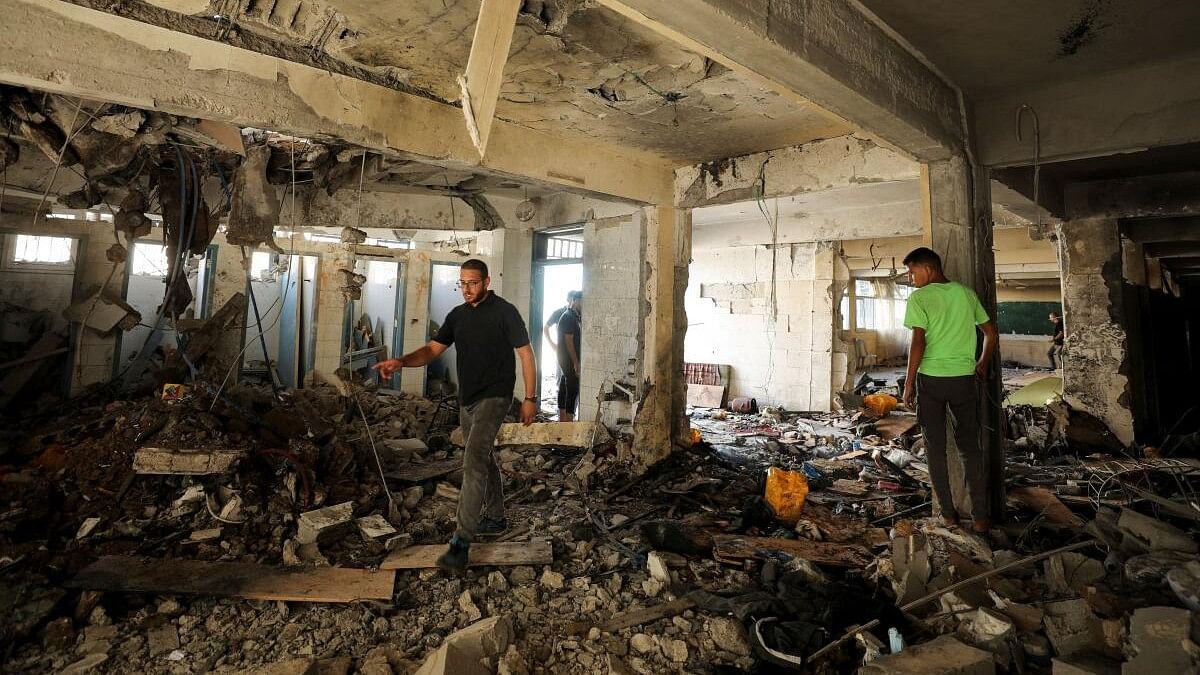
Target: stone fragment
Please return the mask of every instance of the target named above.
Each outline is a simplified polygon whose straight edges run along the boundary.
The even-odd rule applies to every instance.
[[[1100,623],[1083,599],[1075,599],[1044,604],[1043,608],[1046,634],[1057,655],[1065,656],[1084,651],[1100,651],[1103,645],[1103,637],[1101,632]]]
[[[150,654],[154,656],[166,654],[180,647],[178,632],[175,624],[169,624],[153,630],[147,633]]]
[[[459,489],[449,484],[450,483],[441,482],[436,486],[435,496],[453,501],[457,501],[460,493]]]
[[[1044,562],[1045,579],[1050,590],[1060,595],[1074,594],[1081,595],[1084,588],[1104,578],[1106,573],[1103,564],[1099,561],[1079,553],[1069,551],[1055,555]]]
[[[404,490],[403,495],[403,506],[410,511],[416,507],[424,496],[424,491],[422,487],[416,486]]]
[[[75,539],[83,539],[89,536],[96,528],[100,522],[100,517],[90,517],[85,519],[78,530]]]
[[[751,648],[743,625],[735,619],[728,617],[717,617],[710,621],[708,627],[709,635],[718,648],[739,656],[750,656]]]
[[[683,663],[687,661],[689,654],[688,645],[684,640],[665,640],[662,646],[664,654],[675,663]]]
[[[1192,560],[1181,566],[1173,569],[1166,575],[1167,583],[1183,604],[1193,611],[1200,611],[1200,561]]]
[[[189,540],[195,542],[203,542],[212,541],[220,538],[222,531],[220,527],[199,530],[193,530],[189,536]]]
[[[318,669],[316,658],[291,658],[260,666],[247,671],[248,675],[317,675]]]
[[[647,568],[652,578],[668,586],[671,582],[671,577],[669,568],[666,562],[660,554],[656,552],[649,552],[647,559]]]
[[[1192,658],[1184,645],[1190,641],[1191,617],[1189,610],[1173,607],[1146,607],[1134,611],[1129,623],[1129,639],[1134,656],[1121,666],[1123,675],[1136,675],[1146,673],[1187,673],[1193,666]]]
[[[464,590],[458,598],[457,602],[460,609],[465,616],[467,621],[472,623],[479,620],[482,616],[482,612],[475,604],[469,590]]]
[[[321,543],[328,543],[337,539],[341,536],[350,528],[353,517],[353,502],[345,502],[340,504],[302,513],[298,520],[298,533],[297,538],[300,544]]]
[[[354,520],[357,526],[364,539],[369,541],[376,540],[395,534],[398,531],[381,514],[374,514]]]
[[[657,642],[648,635],[641,633],[634,634],[630,641],[630,646],[634,652],[641,653],[657,653],[659,650]]]
[[[547,568],[543,573],[540,579],[540,584],[544,587],[551,590],[560,590],[564,588],[565,584],[565,578],[561,573],[555,572]]]
[[[498,592],[504,592],[509,590],[509,582],[502,572],[497,570],[489,573],[487,579],[488,587],[492,590]]]
[[[931,641],[908,647],[899,653],[887,655],[875,660],[859,669],[859,675],[992,675],[996,672],[993,656],[990,652],[969,646],[950,636],[944,635]]]
[[[412,534],[406,532],[391,536],[385,539],[384,544],[385,549],[389,552],[393,552],[402,550],[412,545],[413,539]]]
[[[431,654],[414,675],[491,675],[492,671],[484,662],[495,659],[506,653],[514,638],[512,622],[508,616],[496,616],[478,622],[448,636],[437,650]]]
[[[503,656],[499,660],[497,675],[529,675],[529,669],[524,658],[518,650],[515,644],[511,644]]]

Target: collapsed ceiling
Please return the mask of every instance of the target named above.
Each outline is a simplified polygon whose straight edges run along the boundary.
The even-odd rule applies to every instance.
[[[523,0],[496,112],[500,119],[549,132],[584,136],[657,153],[682,163],[700,162],[802,143],[852,132],[845,122],[816,107],[767,91],[715,62],[682,48],[610,11],[583,0]],[[79,4],[322,67],[451,103],[460,97],[456,79],[467,66],[480,0],[413,0],[390,3],[343,0],[267,3],[249,0],[155,0],[151,3],[80,0]]]

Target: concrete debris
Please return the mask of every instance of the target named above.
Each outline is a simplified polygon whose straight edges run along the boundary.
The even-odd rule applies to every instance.
[[[1122,509],[1118,525],[1121,531],[1127,535],[1128,539],[1140,546],[1146,551],[1154,551],[1169,550],[1195,554],[1200,550],[1200,544],[1181,530],[1161,520],[1144,515],[1130,509]]]
[[[514,632],[511,618],[507,616],[498,616],[483,620],[448,636],[436,652],[431,655],[414,674],[417,675],[490,675],[497,659],[506,653],[514,638]]]
[[[397,530],[382,515],[376,514],[355,519],[356,524],[363,537],[369,540],[376,540],[396,534]]]
[[[952,637],[943,635],[931,641],[910,647],[899,653],[884,656],[865,665],[858,672],[862,675],[992,675],[995,671],[992,653],[966,645]]]
[[[267,175],[272,151],[267,144],[246,147],[246,156],[233,181],[232,205],[227,222],[226,240],[230,245],[253,247],[266,243],[269,247],[280,253],[284,252],[274,242],[274,230],[278,224],[280,207],[278,191],[270,183]]]
[[[1081,599],[1076,599],[1047,603],[1043,605],[1046,634],[1057,655],[1065,656],[1085,651],[1098,651],[1103,642],[1100,622],[1092,612],[1085,601]]]
[[[354,504],[350,501],[341,504],[303,513],[299,515],[297,532],[299,544],[317,543],[329,543],[344,535],[349,528],[353,517]]]

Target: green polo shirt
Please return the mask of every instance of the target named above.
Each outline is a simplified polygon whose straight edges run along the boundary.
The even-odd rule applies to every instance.
[[[908,299],[904,322],[904,327],[925,329],[926,349],[917,370],[921,374],[939,377],[954,377],[974,374],[976,365],[976,326],[986,323],[990,320],[973,290],[957,282],[950,281],[942,283],[931,283],[914,291]]]

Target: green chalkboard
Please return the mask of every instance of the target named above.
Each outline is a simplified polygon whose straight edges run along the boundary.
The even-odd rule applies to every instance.
[[[1052,325],[1048,318],[1049,312],[1058,312],[1061,317],[1062,311],[1061,302],[1010,301],[997,303],[997,325],[1000,333],[1028,335],[1052,335]]]

